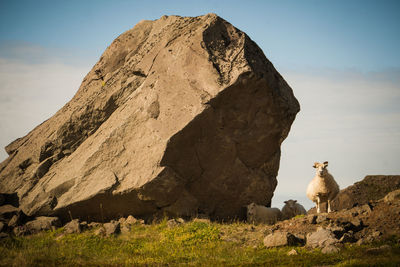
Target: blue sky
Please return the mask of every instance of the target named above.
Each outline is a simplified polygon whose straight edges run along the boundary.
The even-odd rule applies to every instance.
[[[195,16],[214,12],[248,34],[260,47],[291,86],[302,107],[289,136],[282,146],[282,156],[275,205],[279,207],[285,198],[298,198],[307,208],[313,204],[304,198],[305,187],[314,174],[311,166],[314,161],[330,160],[330,170],[343,188],[361,179],[368,174],[400,174],[398,159],[400,148],[400,1],[339,0],[333,1],[310,0],[296,1],[98,1],[91,0],[83,1],[16,1],[0,0],[0,146],[4,146],[18,137],[22,136],[53,114],[67,102],[77,90],[84,76],[96,62],[104,50],[118,35],[131,28],[142,19],[156,20],[163,15]],[[5,151],[0,151],[0,161],[6,158]]]

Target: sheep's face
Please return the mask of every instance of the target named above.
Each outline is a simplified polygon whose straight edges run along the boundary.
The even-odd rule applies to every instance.
[[[328,165],[328,164],[327,160],[326,162],[322,163],[315,162],[313,167],[316,168],[316,173],[317,175],[322,177],[326,175],[328,171],[327,169]]]
[[[254,203],[252,203],[248,205],[247,208],[247,216],[249,217],[254,216],[256,207],[256,204]]]
[[[289,199],[291,200],[284,201],[285,204],[291,208],[294,208],[296,203],[297,203],[297,200],[293,200]]]

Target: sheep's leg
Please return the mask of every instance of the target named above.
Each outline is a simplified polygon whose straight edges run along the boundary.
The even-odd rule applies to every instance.
[[[331,204],[330,206],[331,203],[329,199],[328,198],[327,205],[327,212],[330,213],[331,211]]]
[[[317,213],[320,213],[320,198],[321,197],[317,196]]]

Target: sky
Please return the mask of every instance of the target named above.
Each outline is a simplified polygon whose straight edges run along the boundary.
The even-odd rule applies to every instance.
[[[259,46],[292,88],[301,106],[301,110],[292,126],[291,132],[282,145],[282,154],[277,188],[271,205],[281,207],[286,199],[296,199],[308,209],[314,204],[305,197],[306,187],[314,175],[313,162],[329,161],[329,169],[342,189],[371,174],[400,174],[400,1],[341,0],[331,1],[312,0],[254,1],[112,1],[78,0],[26,1],[0,0],[0,146],[4,147],[13,140],[26,134],[36,126],[50,117],[68,101],[78,89],[83,78],[97,61],[108,45],[119,35],[132,27],[142,19],[153,20],[165,15],[196,16],[212,12],[217,14],[250,36]],[[0,150],[0,162],[7,157],[6,151]]]

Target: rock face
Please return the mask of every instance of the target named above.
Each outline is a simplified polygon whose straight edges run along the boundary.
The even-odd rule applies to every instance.
[[[371,201],[376,201],[385,197],[388,193],[400,188],[400,175],[370,175],[365,177],[362,181],[358,182],[353,185],[341,190],[337,197],[333,200],[332,204],[333,210],[339,210],[351,208],[355,206],[365,204]]]
[[[102,221],[129,214],[142,217],[165,213],[181,216],[188,216],[199,213],[206,214],[213,218],[233,218],[239,214],[241,207],[253,202],[269,206],[277,183],[276,177],[279,166],[281,144],[288,134],[299,107],[290,87],[266,58],[260,48],[244,33],[214,14],[198,17],[165,16],[155,21],[142,21],[113,41],[90,72],[85,77],[77,93],[63,108],[24,137],[17,139],[5,148],[10,157],[0,164],[0,193],[18,193],[20,207],[28,215],[58,215],[64,222],[72,218]]]

